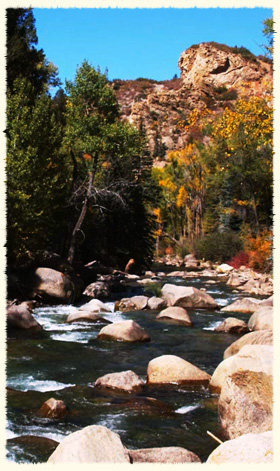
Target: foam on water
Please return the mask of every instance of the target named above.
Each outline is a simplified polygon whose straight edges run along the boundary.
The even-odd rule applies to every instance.
[[[23,391],[34,390],[42,392],[60,390],[71,386],[75,386],[75,384],[67,384],[50,380],[41,380],[34,378],[32,375],[22,374],[15,377],[9,378],[7,382],[7,386],[11,388]]]
[[[125,428],[123,428],[124,424],[123,423],[124,419],[126,419],[127,415],[127,413],[119,413],[115,414],[108,414],[96,422],[96,425],[99,425],[104,426],[117,433],[122,434],[120,433],[125,433]]]
[[[238,298],[236,297],[230,297],[232,298],[226,297],[228,298],[215,298],[215,300],[218,304],[219,305],[224,307],[225,306],[231,303],[236,299]]]
[[[203,330],[207,330],[214,331],[216,327],[217,327],[224,321],[214,321],[216,322],[212,322],[207,326],[209,327],[203,327]]]
[[[101,313],[102,317],[114,323],[117,322],[122,321],[127,319],[127,317],[125,317],[121,311],[115,311],[117,312],[107,313]]]
[[[68,332],[60,334],[53,334],[52,333],[51,338],[56,341],[73,342],[86,344],[90,340],[96,338],[98,334],[97,332],[85,331],[80,331],[78,332]]]
[[[179,408],[174,412],[181,414],[186,414],[200,407],[201,407],[199,403],[198,404],[186,406],[183,406]]]

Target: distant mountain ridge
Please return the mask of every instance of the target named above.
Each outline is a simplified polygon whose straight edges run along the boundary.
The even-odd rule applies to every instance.
[[[271,93],[273,74],[273,62],[263,56],[256,56],[245,48],[232,47],[213,42],[209,42],[191,46],[181,54],[178,64],[181,71],[181,77],[159,82],[154,80],[141,78],[134,80],[114,80],[113,84],[120,106],[123,118],[135,124],[144,126],[153,157],[164,160],[168,151],[181,148],[186,144],[188,135],[185,126],[188,121],[188,115],[195,108],[202,110],[205,106],[218,112],[242,96],[256,95],[261,96]]]

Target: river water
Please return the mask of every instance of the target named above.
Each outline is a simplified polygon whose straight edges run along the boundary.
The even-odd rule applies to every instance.
[[[189,311],[194,327],[163,323],[156,320],[157,311],[113,312],[114,300],[106,304],[113,310],[101,316],[111,321],[133,319],[149,333],[152,341],[144,343],[131,343],[96,340],[102,325],[83,322],[68,325],[65,318],[77,308],[73,306],[46,306],[35,309],[33,315],[44,328],[43,332],[20,332],[9,334],[7,346],[7,459],[19,463],[38,463],[46,461],[53,450],[44,444],[21,440],[15,437],[30,436],[45,437],[59,442],[67,435],[89,425],[102,425],[119,434],[124,445],[131,449],[170,446],[181,446],[197,454],[203,462],[218,445],[207,433],[207,429],[220,437],[217,407],[218,396],[203,388],[196,390],[175,386],[171,389],[147,387],[140,394],[131,397],[100,393],[94,389],[94,383],[98,377],[111,372],[118,372],[131,369],[145,380],[149,361],[161,355],[172,354],[182,358],[211,374],[222,360],[224,351],[239,336],[213,332],[213,328],[227,317],[233,316],[247,321],[249,316],[245,314],[232,314],[219,311],[195,310]],[[197,277],[186,280],[168,277],[163,282],[205,288],[222,308],[240,296],[216,277],[215,284],[209,284],[210,278]],[[43,403],[51,397],[63,400],[70,410],[64,419],[48,419],[41,417],[38,411]]]

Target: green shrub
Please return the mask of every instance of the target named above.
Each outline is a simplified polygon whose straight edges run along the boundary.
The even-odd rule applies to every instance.
[[[160,284],[155,282],[150,282],[145,285],[144,290],[145,294],[151,296],[161,297],[162,293]]]
[[[222,233],[215,232],[207,235],[196,241],[194,250],[195,254],[198,259],[203,259],[221,263],[231,259],[235,255],[243,249],[243,244],[239,236],[232,232],[220,232]]]

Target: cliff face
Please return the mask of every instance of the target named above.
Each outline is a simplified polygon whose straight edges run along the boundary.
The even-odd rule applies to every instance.
[[[272,83],[272,63],[261,57],[256,57],[244,48],[231,48],[227,46],[215,43],[204,43],[191,47],[182,53],[178,64],[181,70],[181,77],[160,82],[146,79],[139,79],[132,81],[115,80],[113,84],[122,110],[123,118],[137,125],[144,125],[150,148],[154,157],[164,158],[169,150],[178,149],[185,145],[188,136],[185,128],[190,111],[195,108],[202,109],[206,106],[217,112],[232,103],[240,97],[241,93],[249,95],[256,94],[265,95]]]

